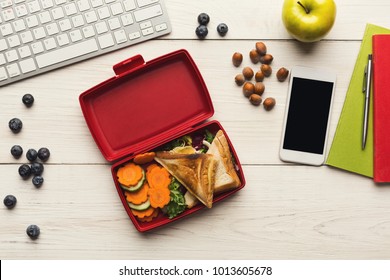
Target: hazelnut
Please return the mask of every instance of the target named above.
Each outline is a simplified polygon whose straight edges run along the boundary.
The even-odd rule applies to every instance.
[[[243,93],[245,97],[248,97],[254,93],[254,84],[250,82],[245,82],[243,86]]]
[[[281,68],[277,71],[276,76],[278,80],[279,81],[281,82],[285,81],[289,74],[289,70],[283,67]]]
[[[266,45],[262,42],[257,42],[255,45],[256,50],[258,53],[258,54],[262,56],[266,54],[267,50]]]
[[[250,58],[252,62],[253,63],[255,64],[259,62],[260,56],[256,50],[257,49],[252,49],[249,54]]]
[[[242,71],[242,73],[247,80],[253,79],[251,78],[255,75],[254,74],[253,70],[249,67],[244,67]]]
[[[265,77],[269,77],[272,73],[272,69],[271,66],[270,66],[267,64],[262,64],[260,70],[261,68],[261,70],[263,73]]]
[[[255,78],[256,82],[262,82],[264,80],[264,76],[265,77],[263,72],[262,71],[258,71],[257,73],[256,71]]]
[[[256,106],[259,106],[261,104],[262,100],[261,96],[257,94],[251,94],[249,98],[250,103]]]
[[[255,82],[254,89],[254,93],[261,96],[264,92],[265,88],[264,84],[261,82],[257,82],[256,84]]]
[[[263,103],[264,109],[267,111],[269,111],[273,109],[276,103],[276,100],[273,98],[271,97],[269,97],[265,99]]]
[[[235,52],[232,57],[232,59],[233,65],[237,67],[241,65],[243,59],[243,55],[241,53],[237,52]]]
[[[243,74],[237,74],[235,77],[235,81],[238,86],[242,86],[244,84],[245,80],[245,78]]]
[[[273,60],[273,56],[270,54],[265,54],[265,55],[260,57],[259,61],[263,64],[271,64]]]

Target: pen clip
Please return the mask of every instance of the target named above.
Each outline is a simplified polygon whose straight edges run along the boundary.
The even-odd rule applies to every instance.
[[[366,93],[367,89],[367,71],[368,65],[366,65],[364,71],[363,87],[362,90],[363,93]]]

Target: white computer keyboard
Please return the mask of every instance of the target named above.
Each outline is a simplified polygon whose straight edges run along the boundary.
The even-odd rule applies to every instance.
[[[121,48],[148,40],[171,32],[171,26],[163,0],[28,0],[0,0],[0,86],[4,85],[73,63]]]

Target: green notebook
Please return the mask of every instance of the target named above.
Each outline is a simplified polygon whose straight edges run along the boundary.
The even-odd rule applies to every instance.
[[[372,35],[377,34],[390,34],[390,29],[388,29],[370,24],[367,24],[366,28],[347,92],[340,117],[326,163],[331,166],[343,169],[348,171],[357,173],[369,177],[373,177],[373,122],[372,93],[371,95],[368,130],[366,146],[364,150],[362,148],[363,116],[364,112],[364,95],[362,92],[364,77],[364,71],[368,58],[368,54],[372,54]]]

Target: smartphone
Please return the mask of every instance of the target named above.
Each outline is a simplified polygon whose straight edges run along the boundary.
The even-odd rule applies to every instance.
[[[280,149],[280,158],[284,161],[300,163],[319,166],[323,164],[325,160],[327,138],[329,127],[331,111],[334,95],[336,79],[335,73],[325,69],[296,66],[291,71],[289,83],[287,100]]]

